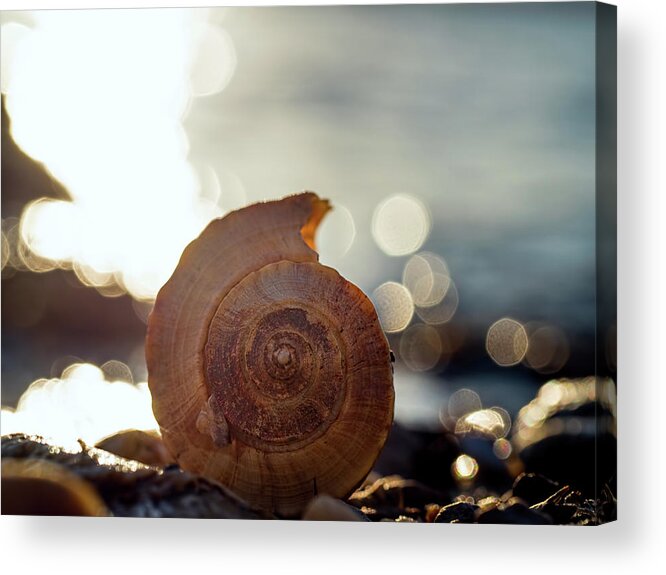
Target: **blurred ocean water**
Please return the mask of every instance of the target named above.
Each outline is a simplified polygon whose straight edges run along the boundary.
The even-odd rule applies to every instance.
[[[445,257],[460,293],[459,318],[486,326],[502,315],[514,315],[523,320],[555,321],[573,333],[594,329],[595,198],[594,193],[594,14],[592,4],[561,4],[469,5],[230,9],[219,20],[233,39],[237,55],[237,72],[224,92],[196,101],[185,123],[191,138],[191,158],[237,174],[250,202],[310,188],[347,208],[353,216],[357,237],[343,258],[327,256],[333,247],[321,244],[322,262],[330,262],[367,292],[386,280],[399,280],[406,258],[386,256],[371,238],[371,218],[376,205],[391,194],[410,194],[430,208],[431,233],[423,247]]]
[[[208,59],[233,62],[223,90],[194,96],[183,119],[188,156],[205,195],[214,197],[223,211],[309,189],[330,199],[335,209],[323,224],[319,240],[321,259],[370,294],[385,282],[400,282],[411,253],[425,249],[445,259],[458,299],[450,333],[464,333],[464,343],[444,368],[412,372],[401,366],[396,372],[397,418],[407,422],[436,423],[440,408],[457,389],[475,389],[485,406],[500,405],[514,413],[549,376],[523,367],[499,367],[488,358],[483,342],[489,327],[502,317],[557,327],[566,336],[571,353],[565,375],[582,376],[594,373],[595,301],[595,4],[583,3],[238,8],[212,9],[207,18],[227,34],[229,40],[209,46]],[[36,321],[32,332],[3,321],[3,378],[11,388],[11,403],[33,378],[61,375],[47,372],[68,354],[101,364],[111,358],[128,362],[138,380],[145,379],[142,348],[144,328],[141,324],[125,339],[121,321],[112,333],[111,320],[95,329],[80,316],[81,329],[63,311],[50,316],[56,330],[52,335]],[[402,209],[415,207],[422,226],[415,250],[391,250],[377,233],[392,235],[411,215]],[[376,231],[378,209],[396,196],[404,202]],[[166,193],[154,204],[143,218],[156,219],[173,198]],[[148,252],[161,244],[154,236],[146,246],[129,245],[129,250]],[[105,301],[110,316],[122,316],[119,302]],[[96,299],[84,316],[95,317]],[[399,335],[390,342],[399,351]],[[445,337],[448,324],[438,328]]]

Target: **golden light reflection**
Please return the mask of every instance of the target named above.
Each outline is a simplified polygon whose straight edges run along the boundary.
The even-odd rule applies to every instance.
[[[529,367],[540,373],[554,373],[562,369],[568,360],[570,355],[569,344],[565,334],[562,330],[554,326],[548,325],[541,325],[530,331],[529,336],[529,343],[527,352],[524,358],[524,363]]]
[[[411,257],[405,265],[403,272],[403,284],[411,293],[416,306],[426,307],[438,304],[445,296],[450,284],[450,276],[448,267],[444,259],[437,255],[430,252],[422,252]]]
[[[84,285],[88,287],[93,287],[104,296],[109,297],[117,297],[124,294],[125,290],[118,285],[115,274],[107,272],[99,272],[90,266],[74,262],[73,266],[73,270],[78,280]]]
[[[505,460],[511,456],[513,449],[510,441],[504,438],[499,438],[494,442],[493,447],[493,452],[498,459]]]
[[[563,398],[564,392],[562,386],[554,381],[549,381],[540,388],[537,396],[539,403],[549,409],[559,404]]]
[[[417,198],[404,194],[396,194],[385,199],[375,209],[372,220],[372,233],[377,245],[389,256],[402,256],[410,254],[420,249],[430,233],[431,221],[429,212],[425,205]]]
[[[103,438],[122,430],[133,429],[158,431],[159,427],[152,412],[152,402],[147,383],[131,384],[131,372],[127,366],[118,361],[110,361],[100,368],[91,364],[81,363],[69,365],[58,379],[40,379],[32,383],[20,398],[16,409],[2,408],[1,426],[2,434],[23,433],[40,435],[64,447],[77,449],[79,439],[92,446]]]
[[[400,332],[408,326],[413,316],[414,310],[414,305],[410,293],[403,285],[396,282],[386,282],[374,290],[372,297],[377,313],[384,331],[390,333]]]
[[[495,363],[501,366],[506,367],[516,365],[522,361],[528,349],[528,337],[524,326],[519,322],[513,319],[507,318],[502,318],[491,325],[487,332],[486,341],[486,350]]]
[[[4,270],[9,260],[10,250],[9,242],[3,230],[1,233],[1,265],[0,269]]]
[[[441,358],[444,350],[442,340],[437,330],[430,326],[422,324],[417,324],[408,328],[401,336],[399,350],[401,360],[413,371],[425,371],[431,369],[437,365]]]
[[[478,464],[475,459],[465,454],[463,454],[456,459],[452,466],[453,473],[456,478],[462,480],[469,480],[474,478],[478,472]]]
[[[498,439],[506,436],[510,429],[510,418],[508,424],[502,412],[498,411],[502,408],[493,408],[489,409],[482,409],[474,411],[463,416],[458,419],[455,426],[455,434],[479,433]],[[505,416],[508,417],[508,412]]]
[[[20,234],[22,242],[30,248],[37,256],[52,260],[72,260],[77,250],[77,244],[82,238],[77,237],[77,228],[76,223],[80,216],[74,203],[42,198],[31,203],[25,208],[20,224]]]
[[[446,283],[446,287],[445,294],[442,300],[431,306],[419,306],[415,308],[418,317],[428,324],[433,325],[441,325],[450,321],[456,313],[459,303],[458,291],[455,284],[451,278],[447,276],[436,276],[439,278],[435,281]]]
[[[78,276],[86,285],[93,284],[105,295],[118,295],[110,286],[116,283],[139,299],[151,300],[171,274],[185,246],[194,239],[211,219],[224,215],[220,203],[213,203],[200,192],[203,186],[187,159],[188,143],[181,123],[193,96],[213,93],[226,86],[235,68],[234,48],[227,34],[209,22],[206,10],[92,10],[88,11],[44,11],[32,13],[34,24],[30,29],[9,23],[3,25],[2,84],[15,142],[28,154],[42,163],[67,189],[73,201],[42,199],[28,205],[21,216],[21,240],[31,253],[58,266],[78,264]],[[6,37],[12,48],[4,51]]]
[[[121,381],[129,383],[134,383],[132,372],[128,365],[118,360],[109,360],[99,367],[107,381]]]
[[[539,390],[536,397],[520,410],[516,419],[512,441],[516,449],[522,449],[545,437],[563,432],[578,434],[585,430],[586,426],[596,433],[599,425],[608,424],[606,431],[612,434],[616,433],[615,423],[617,415],[616,388],[614,381],[608,378],[587,377],[578,379],[558,379],[547,382]],[[610,418],[600,419],[593,417],[559,417],[558,412],[570,412],[590,401],[596,401],[610,414]]]
[[[538,427],[546,420],[547,412],[538,402],[524,407],[519,412],[519,416],[524,424],[529,427]]]
[[[489,409],[499,416],[502,420],[502,424],[503,430],[502,437],[506,437],[511,430],[512,422],[511,416],[507,410],[498,406],[494,406]]]
[[[481,399],[477,393],[471,389],[463,388],[455,392],[449,397],[448,406],[448,412],[449,416],[457,419],[471,412],[474,412],[482,409]]]

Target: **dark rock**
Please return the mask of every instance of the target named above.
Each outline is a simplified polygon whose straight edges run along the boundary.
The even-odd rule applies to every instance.
[[[514,502],[509,505],[504,507],[496,507],[484,512],[481,508],[476,513],[476,522],[487,524],[517,524],[540,525],[553,524],[550,517],[538,511],[529,508],[524,503]]]
[[[60,464],[75,474],[93,485],[113,515],[127,517],[218,518],[261,519],[273,518],[270,514],[251,508],[246,502],[222,485],[173,467],[162,469],[119,457],[103,450],[82,445],[82,451],[74,453],[51,444],[40,437],[14,434],[2,437],[1,449],[2,457],[42,459]]]
[[[541,502],[531,506],[532,509],[549,515],[555,524],[569,524],[577,512],[582,501],[582,498],[580,493],[571,489],[569,486],[565,486]]]
[[[562,484],[568,484],[588,495],[595,494],[595,478],[597,473],[603,477],[608,477],[615,470],[616,460],[616,439],[608,435],[601,435],[595,438],[594,434],[573,434],[559,433],[544,438],[519,453],[527,470],[541,473],[556,480]],[[595,460],[599,465],[595,467]]]
[[[449,433],[441,432],[412,430],[398,424],[394,424],[384,447],[373,469],[383,476],[396,474],[416,480],[435,489],[445,491],[455,486],[454,480],[451,473],[451,466],[461,452],[455,436]]]
[[[441,508],[434,521],[436,523],[450,523],[454,522],[465,523],[473,523],[475,520],[475,512],[479,509],[478,505],[466,502],[456,502]]]
[[[348,502],[358,508],[367,507],[376,509],[393,508],[404,509],[412,507],[423,509],[428,503],[444,503],[448,499],[444,494],[417,481],[404,479],[398,476],[383,477],[364,489],[358,490],[351,495]]]
[[[539,503],[543,501],[556,492],[557,492],[560,486],[555,482],[537,473],[523,473],[517,477],[513,485],[512,491],[512,495],[520,498],[526,502],[529,506]]]
[[[615,384],[610,379],[589,377],[579,379],[551,381],[542,386],[536,398],[522,409],[515,421],[513,438],[514,452],[522,461],[526,472],[539,473],[563,485],[567,485],[579,491],[587,498],[597,497],[604,485],[610,483],[616,474],[617,460]]]

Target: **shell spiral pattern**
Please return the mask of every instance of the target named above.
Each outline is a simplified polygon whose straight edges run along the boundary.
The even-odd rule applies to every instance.
[[[158,295],[149,321],[146,351],[153,408],[165,442],[183,468],[220,481],[253,504],[285,516],[296,516],[313,496],[321,492],[342,498],[352,492],[370,471],[385,442],[392,422],[394,397],[390,351],[373,306],[363,292],[332,269],[319,263],[313,240],[317,226],[329,208],[328,202],[308,192],[276,201],[248,206],[211,223],[186,249],[174,273]]]

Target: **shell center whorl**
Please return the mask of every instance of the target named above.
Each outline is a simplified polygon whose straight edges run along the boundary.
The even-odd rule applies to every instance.
[[[281,331],[271,334],[269,329],[277,323],[284,322],[286,318],[275,317],[275,315],[296,316],[300,313],[297,309],[271,313],[259,323],[249,338],[250,342],[245,354],[246,369],[259,392],[268,397],[275,399],[286,399],[298,394],[311,384],[316,376],[314,367],[317,362],[313,348],[305,337],[294,331]],[[256,361],[261,357],[261,361]]]
[[[206,381],[212,404],[228,425],[231,437],[265,451],[297,449],[321,436],[337,418],[346,396],[347,354],[346,344],[341,337],[340,314],[330,314],[325,304],[327,297],[313,289],[316,265],[282,262],[250,275],[231,290],[220,304],[210,326],[205,349]]]
[[[293,348],[287,345],[285,345],[274,351],[274,360],[283,368],[289,365],[293,360]]]

